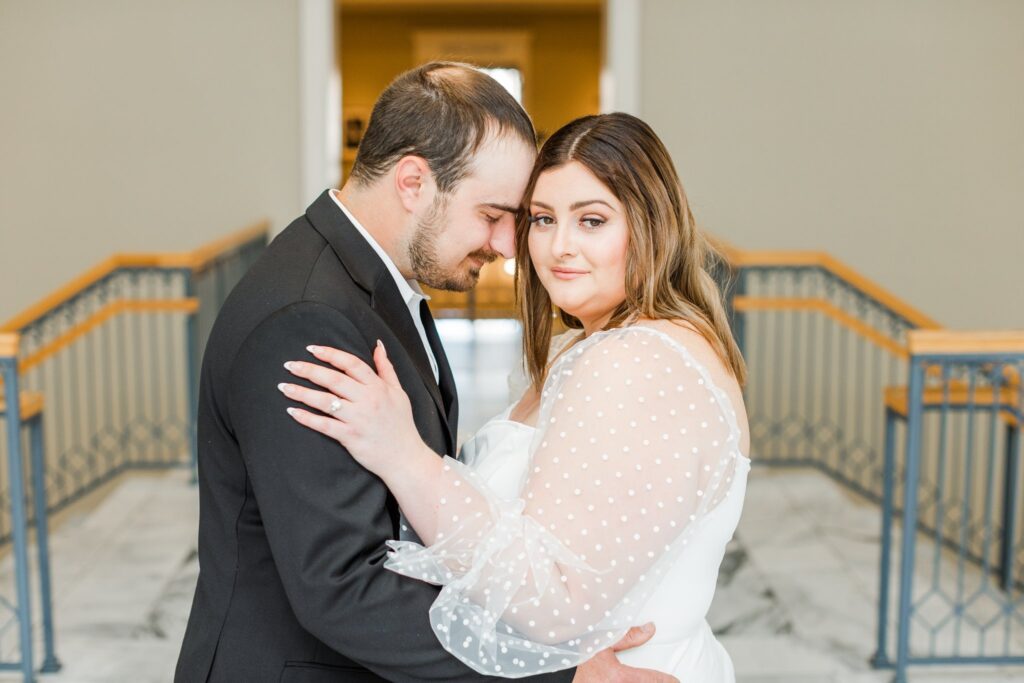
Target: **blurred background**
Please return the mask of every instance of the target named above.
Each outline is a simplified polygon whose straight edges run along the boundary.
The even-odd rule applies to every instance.
[[[699,223],[721,244],[727,261],[718,274],[751,375],[746,391],[755,460],[743,521],[724,563],[710,621],[735,660],[740,681],[1024,681],[1024,473],[1021,466],[1024,223],[1019,209],[1024,173],[1024,4],[1016,0],[218,0],[0,1],[0,373],[0,680],[170,681],[195,581],[196,492],[192,480],[195,379],[206,334],[226,294],[266,244],[325,189],[345,182],[377,94],[400,72],[435,58],[478,64],[522,101],[542,139],[578,115],[625,110],[649,121],[671,152]],[[520,351],[509,263],[490,264],[472,294],[431,293],[433,309],[457,374],[466,433],[503,408]]]

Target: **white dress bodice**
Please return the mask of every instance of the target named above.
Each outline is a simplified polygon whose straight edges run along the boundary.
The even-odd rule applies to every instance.
[[[689,549],[675,561],[640,612],[637,625],[650,621],[656,624],[656,635],[642,647],[618,653],[619,660],[630,666],[652,669],[672,674],[686,683],[734,683],[735,677],[730,657],[711,631],[706,619],[716,587],[719,569],[727,545],[739,523],[750,460],[743,457],[734,477],[728,496],[714,511],[701,520],[700,527],[689,541]],[[459,459],[483,478],[494,493],[508,500],[518,498],[529,469],[529,448],[536,428],[508,419],[512,409],[510,405],[505,411],[488,421],[462,446]]]

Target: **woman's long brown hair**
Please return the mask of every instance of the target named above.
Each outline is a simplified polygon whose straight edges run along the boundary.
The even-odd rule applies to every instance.
[[[624,112],[578,118],[557,131],[542,146],[527,186],[516,230],[516,277],[517,307],[523,326],[524,357],[534,387],[539,391],[546,377],[553,320],[553,305],[532,264],[528,248],[529,204],[539,176],[546,171],[574,161],[582,164],[612,192],[624,206],[629,232],[626,260],[625,300],[614,312],[605,329],[620,326],[634,314],[647,319],[682,320],[690,323],[710,344],[741,385],[746,381],[746,366],[732,335],[719,288],[709,272],[725,263],[696,224],[669,153],[649,125]],[[561,321],[570,328],[582,329],[581,321],[560,310]]]

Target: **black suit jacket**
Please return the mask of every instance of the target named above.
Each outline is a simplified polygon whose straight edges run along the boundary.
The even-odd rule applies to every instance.
[[[412,403],[416,424],[425,442],[438,453],[455,454],[457,404],[450,368],[429,324],[443,388],[435,381],[420,338],[393,279],[381,260],[325,192],[275,240],[225,301],[208,341],[202,367],[198,419],[200,518],[198,547],[200,574],[175,677],[176,683],[214,682],[495,681],[469,670],[441,647],[428,624],[428,609],[438,589],[383,569],[387,539],[399,538],[400,510],[386,487],[333,441],[294,422],[284,411],[290,403],[275,387],[281,381],[297,382],[281,365],[288,360],[313,360],[305,350],[308,344],[332,345],[357,355],[372,365],[372,348],[380,338]],[[573,670],[541,677],[536,680],[570,681]]]

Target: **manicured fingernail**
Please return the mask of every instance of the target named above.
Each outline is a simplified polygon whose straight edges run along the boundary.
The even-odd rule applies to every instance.
[[[284,364],[284,368],[292,372],[295,367],[295,363],[290,361],[285,363]]]
[[[276,386],[281,392],[287,394],[291,392],[291,386],[285,383],[280,383]]]
[[[321,352],[321,347],[315,345],[311,345],[306,347],[306,348],[310,353],[317,354]]]
[[[382,342],[379,338],[377,341],[377,346],[383,351],[385,356],[387,355],[387,351]]]
[[[298,414],[298,410],[295,408],[290,407],[286,409],[286,412],[290,415],[294,417]]]

